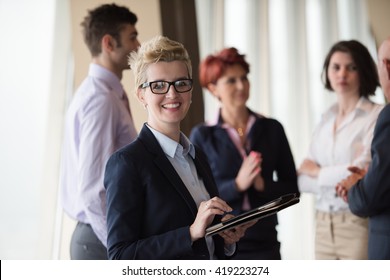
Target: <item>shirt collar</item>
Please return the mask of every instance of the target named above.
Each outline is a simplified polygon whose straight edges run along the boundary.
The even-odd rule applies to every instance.
[[[193,145],[187,137],[181,132],[180,133],[180,139],[179,143],[173,140],[162,133],[154,129],[147,124],[145,125],[149,128],[156,138],[163,150],[166,155],[172,158],[174,158],[175,155],[177,150],[181,147],[182,147],[183,152],[183,156],[186,156],[188,153],[194,160],[195,156],[195,149]]]
[[[102,66],[95,63],[91,63],[89,66],[89,70],[88,75],[103,81],[109,88],[115,92],[122,98],[124,93],[124,90],[119,78],[112,72]]]
[[[371,111],[372,103],[370,100],[362,96],[359,100],[356,106],[356,110],[360,111],[364,113],[369,113]]]
[[[207,123],[210,126],[218,125],[222,127],[223,128],[230,128],[231,126],[224,122],[224,121],[221,114],[221,110],[218,110],[218,111],[214,119]],[[256,120],[256,116],[249,110],[249,116],[247,124],[247,129],[249,132],[249,128],[254,124]]]
[[[353,115],[369,113],[371,109],[372,103],[370,100],[362,96],[361,96],[357,103],[353,112]],[[337,115],[338,111],[338,103],[334,103],[336,104],[332,105],[327,113],[324,114],[325,118],[329,118],[329,117]]]

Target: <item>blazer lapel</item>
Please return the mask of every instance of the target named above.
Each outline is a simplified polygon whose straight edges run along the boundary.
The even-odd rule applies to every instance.
[[[210,198],[214,197],[219,195],[216,187],[212,186],[216,186],[214,181],[212,175],[207,172],[204,165],[208,163],[203,162],[199,155],[199,154],[196,150],[195,155],[196,155],[194,161],[198,174],[199,177],[203,180],[204,184],[204,185],[210,196]]]
[[[207,163],[206,159],[201,158],[201,154],[197,151],[197,147],[196,149],[196,155],[194,161],[196,168],[198,172],[198,176],[203,179],[204,185],[210,196],[210,198],[212,198],[219,195],[217,187],[210,169],[210,171],[208,171],[205,167]],[[216,215],[212,223],[213,224],[219,223],[221,220],[221,216],[217,215]],[[214,240],[215,238],[217,236],[214,236]]]
[[[160,169],[167,179],[185,201],[190,209],[195,218],[197,213],[197,208],[196,204],[191,195],[184,184],[179,175],[174,168],[167,158],[164,152],[158,142],[149,128],[144,125],[139,135],[139,139],[145,144],[146,149],[155,155],[155,162],[156,166]]]
[[[252,139],[256,139],[254,141],[255,143],[259,143],[259,138],[260,140],[263,136],[264,124],[263,119],[265,118],[261,116],[256,114],[251,111],[250,111],[256,118],[256,119],[253,125],[248,134],[247,139],[246,147],[248,151],[253,150],[253,143]]]
[[[234,144],[225,128],[222,128],[221,126],[217,126],[215,130],[215,134],[214,138],[217,139],[223,139],[223,140],[217,143],[212,143],[217,147],[216,151],[217,150],[221,151],[221,153],[225,153],[227,152],[231,153],[235,153],[235,157],[239,158],[243,158],[242,157],[235,144]]]

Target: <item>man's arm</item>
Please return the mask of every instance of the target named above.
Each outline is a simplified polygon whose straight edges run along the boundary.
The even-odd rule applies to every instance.
[[[351,211],[355,214],[361,216],[370,216],[375,215],[390,207],[390,144],[390,108],[388,104],[380,114],[375,128],[374,135],[371,147],[372,161],[366,174],[362,180],[352,187],[348,193],[348,200]]]
[[[93,230],[101,242],[106,246],[107,242],[106,211],[106,194],[103,183],[103,179],[106,162],[114,150],[116,130],[116,120],[115,105],[103,95],[91,100],[84,112],[85,114],[80,125],[80,149],[79,154],[80,158],[78,167],[80,200],[82,200],[84,207],[84,211]]]

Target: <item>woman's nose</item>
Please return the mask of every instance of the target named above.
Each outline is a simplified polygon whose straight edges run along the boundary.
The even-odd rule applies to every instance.
[[[166,98],[172,98],[172,99],[176,97],[176,95],[180,94],[178,93],[173,85],[170,85],[170,86],[167,93],[165,95]]]
[[[236,82],[236,87],[241,90],[242,89],[244,88],[244,81],[240,79],[237,79]]]
[[[345,77],[347,74],[347,69],[343,67],[341,69],[340,67],[339,74],[341,77]]]

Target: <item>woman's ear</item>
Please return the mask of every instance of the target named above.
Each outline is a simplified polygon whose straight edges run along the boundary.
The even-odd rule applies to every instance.
[[[388,79],[390,80],[390,60],[388,59],[384,59],[383,62],[385,66],[387,74]]]
[[[209,83],[207,86],[208,91],[215,97],[219,100],[220,100],[220,99],[216,91],[216,85],[213,83]]]
[[[144,107],[145,109],[147,106],[147,104],[145,98],[145,91],[143,89],[139,88],[138,88],[136,92],[137,99],[139,100]]]

